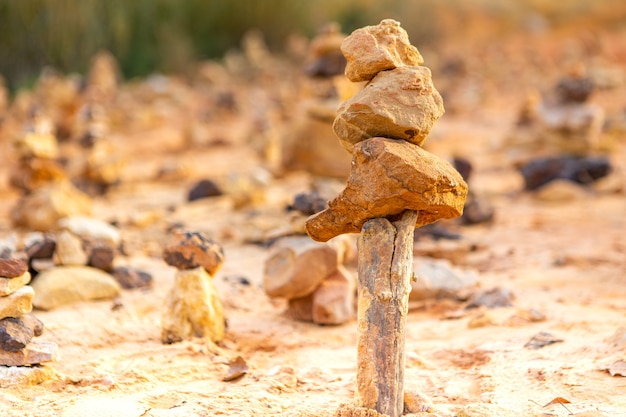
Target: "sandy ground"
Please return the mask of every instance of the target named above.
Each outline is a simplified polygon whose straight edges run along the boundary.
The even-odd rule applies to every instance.
[[[149,290],[124,290],[119,300],[74,304],[49,312],[37,311],[47,330],[40,339],[58,343],[62,358],[51,366],[59,376],[40,385],[11,387],[0,391],[2,415],[11,416],[328,416],[354,395],[356,322],[330,328],[293,321],[284,316],[285,301],[268,299],[260,285],[267,247],[244,243],[236,236],[249,225],[250,213],[234,212],[220,198],[185,203],[186,188],[178,183],[151,182],[123,186],[96,202],[96,216],[108,220],[153,215],[156,220],[143,228],[122,229],[131,253],[117,262],[151,271],[155,283]],[[565,202],[543,202],[521,191],[521,179],[495,152],[479,152],[481,142],[488,148],[489,137],[501,134],[506,124],[487,120],[454,142],[472,121],[451,117],[441,120],[435,148],[443,153],[472,142],[476,161],[475,190],[493,202],[497,214],[494,224],[457,228],[464,238],[457,242],[417,241],[415,251],[450,258],[457,266],[478,272],[481,289],[501,287],[514,293],[514,307],[475,311],[464,311],[462,302],[431,300],[416,306],[408,315],[405,384],[408,391],[423,394],[433,402],[436,415],[451,416],[468,404],[485,403],[500,406],[518,416],[564,416],[593,410],[609,417],[626,414],[626,378],[610,375],[604,368],[624,357],[626,342],[612,343],[612,337],[625,322],[626,200],[623,194],[588,191],[588,196]],[[229,334],[219,347],[200,339],[164,346],[160,341],[160,315],[164,298],[175,272],[160,259],[160,244],[167,235],[167,226],[181,221],[189,228],[206,231],[223,240],[227,260],[215,280],[226,307]],[[263,213],[279,215],[287,199],[308,184],[308,175],[299,173],[272,183]],[[233,382],[222,382],[230,360],[240,355],[249,365],[248,374]],[[561,341],[536,350],[523,347],[538,332],[548,332]],[[2,201],[3,233],[9,234],[7,215],[16,195],[8,191]],[[533,308],[546,316],[546,321],[532,322],[522,318]],[[626,158],[623,145],[614,156],[616,161]],[[548,403],[559,397],[570,401],[565,405]],[[238,278],[246,277],[252,285],[243,285]]]

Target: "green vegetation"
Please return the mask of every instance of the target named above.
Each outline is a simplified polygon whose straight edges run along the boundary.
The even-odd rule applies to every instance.
[[[49,65],[66,72],[84,72],[95,52],[102,49],[110,50],[118,59],[125,77],[143,76],[153,71],[181,71],[196,59],[221,57],[227,50],[239,46],[242,35],[249,29],[256,28],[262,30],[270,48],[280,51],[290,33],[312,37],[318,28],[330,20],[338,21],[346,34],[360,26],[377,23],[381,18],[389,17],[400,20],[416,44],[431,42],[443,36],[445,31],[464,31],[463,16],[477,8],[507,25],[522,25],[521,18],[537,11],[556,22],[562,10],[547,0],[520,0],[516,2],[502,2],[495,0],[256,0],[0,0],[0,73],[6,77],[11,88],[27,85],[35,79],[43,66]],[[558,3],[577,16],[584,15],[594,5],[618,4],[620,0],[591,1],[571,0]],[[457,14],[456,18],[450,19],[450,14]]]

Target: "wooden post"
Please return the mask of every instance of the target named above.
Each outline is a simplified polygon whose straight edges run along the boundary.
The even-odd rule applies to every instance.
[[[358,322],[357,351],[357,375],[356,406],[368,408],[391,417],[398,417],[403,414],[404,406],[405,328],[413,261],[413,238],[418,212],[409,210],[404,212],[399,220],[392,222],[384,218],[378,218],[367,221],[362,228],[358,244]]]

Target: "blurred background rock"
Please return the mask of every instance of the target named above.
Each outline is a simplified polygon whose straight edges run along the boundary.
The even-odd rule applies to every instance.
[[[583,22],[591,16],[596,27],[608,29],[624,23],[626,4],[620,0],[571,0],[560,2],[545,0],[521,0],[505,2],[494,0],[425,0],[415,1],[393,0],[320,0],[313,2],[282,0],[230,0],[226,2],[214,0],[37,0],[21,1],[1,0],[0,5],[0,72],[6,79],[10,90],[31,86],[44,66],[51,66],[60,71],[85,73],[92,57],[100,50],[108,50],[118,59],[124,78],[143,76],[155,72],[187,72],[194,61],[221,57],[240,45],[245,33],[252,29],[261,30],[271,51],[286,51],[296,36],[312,38],[323,25],[331,21],[337,22],[345,34],[359,27],[375,23],[384,18],[398,19],[408,31],[411,41],[422,49],[451,38],[476,42],[514,31],[538,32],[561,27],[574,22]],[[433,65],[432,58],[424,50],[426,61]],[[462,55],[462,43],[457,52]]]

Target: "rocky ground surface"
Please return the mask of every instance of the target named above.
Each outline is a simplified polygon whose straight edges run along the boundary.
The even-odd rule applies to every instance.
[[[437,122],[429,138],[428,150],[445,159],[460,155],[473,163],[470,192],[490,202],[495,214],[491,222],[468,226],[455,221],[440,224],[459,239],[437,239],[417,233],[415,248],[417,262],[444,258],[459,270],[473,273],[478,283],[450,296],[428,297],[412,302],[407,325],[405,386],[408,392],[423,396],[423,415],[445,416],[622,416],[626,411],[626,296],[626,129],[624,125],[626,49],[622,34],[599,34],[600,43],[570,34],[547,40],[531,67],[516,66],[513,77],[508,60],[494,59],[508,51],[525,50],[517,38],[461,59],[466,70],[449,73],[432,66],[434,82],[443,94],[448,113]],[[256,147],[252,137],[262,137],[264,145],[273,144],[273,135],[287,137],[294,121],[281,119],[285,107],[296,106],[287,78],[276,89],[238,85],[233,100],[249,100],[241,115],[216,116],[190,132],[176,99],[189,105],[189,91],[172,80],[152,79],[153,108],[135,107],[132,130],[112,126],[109,141],[125,161],[119,183],[92,197],[92,217],[116,225],[123,243],[114,263],[150,272],[153,282],[148,288],[122,289],[114,299],[79,302],[35,313],[46,327],[38,340],[58,344],[59,358],[40,367],[42,383],[12,383],[0,390],[0,411],[6,416],[333,416],[341,405],[353,401],[356,367],[356,321],[330,327],[295,321],[285,315],[286,300],[268,298],[261,284],[270,241],[298,229],[286,207],[320,180],[304,170],[277,171],[267,147]],[[614,171],[589,187],[559,182],[551,188],[527,191],[505,144],[518,119],[526,92],[512,86],[517,82],[550,88],[564,73],[546,64],[544,73],[535,66],[552,62],[554,51],[566,50],[572,38],[575,46],[603,47],[605,60],[590,61],[607,85],[594,93],[591,100],[606,111],[607,120],[602,135]],[[161,313],[177,270],[162,260],[163,248],[176,228],[205,232],[224,247],[224,265],[213,277],[227,320],[225,339],[217,344],[199,338],[166,345],[161,340]],[[5,242],[20,242],[33,231],[13,224],[11,212],[24,192],[8,185],[15,161],[7,136],[0,142],[0,238]],[[202,178],[215,179],[226,191],[220,196],[188,201],[189,189]],[[508,306],[468,308],[481,292],[498,289],[509,300]],[[122,96],[147,94],[140,85],[127,85]],[[323,182],[328,189],[340,189],[343,180]],[[489,62],[489,71],[477,72],[478,62]],[[228,94],[207,95],[228,101]],[[615,69],[623,78],[611,79]]]

